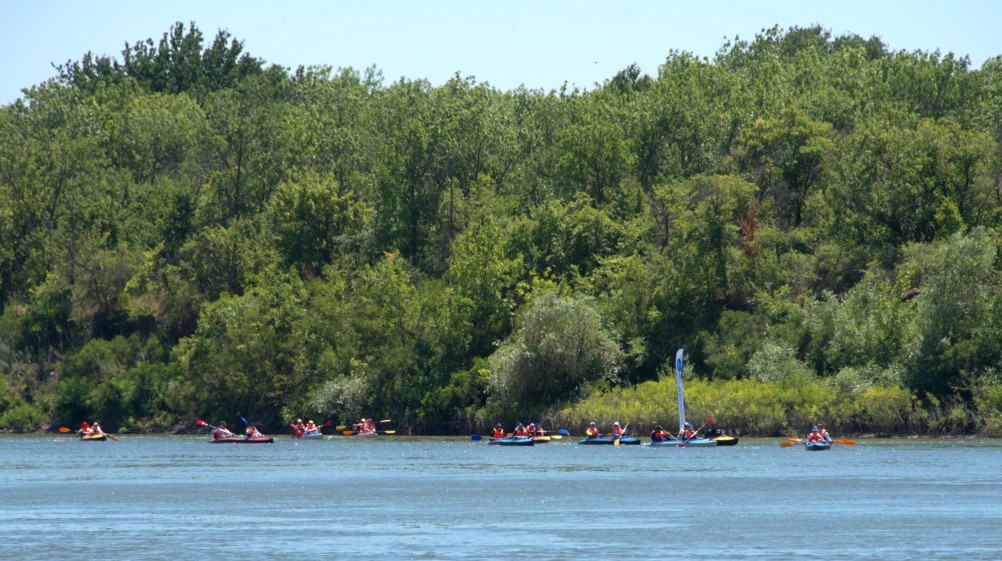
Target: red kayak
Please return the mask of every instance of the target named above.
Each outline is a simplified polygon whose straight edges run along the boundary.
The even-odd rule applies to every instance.
[[[211,443],[273,443],[273,438],[264,436],[252,438],[236,437],[213,438],[208,441]]]

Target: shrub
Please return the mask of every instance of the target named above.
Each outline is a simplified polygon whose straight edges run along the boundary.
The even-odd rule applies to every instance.
[[[7,409],[0,417],[0,429],[9,430],[19,432],[32,432],[38,430],[46,422],[47,418],[46,414],[39,408],[31,404],[22,401]]]

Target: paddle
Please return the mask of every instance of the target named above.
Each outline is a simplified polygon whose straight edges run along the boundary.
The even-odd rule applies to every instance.
[[[702,426],[697,429],[692,435],[681,442],[677,447],[684,447],[686,443],[693,439],[697,436],[699,432],[709,424],[713,422],[712,417],[708,417],[705,421]]]
[[[855,446],[856,444],[854,440],[848,439],[837,439],[832,442],[834,442],[839,443],[848,446]]]
[[[66,427],[60,427],[58,430],[58,432],[63,433],[68,433],[73,432],[72,429],[70,429]]]
[[[782,442],[778,445],[782,448],[787,448],[799,443],[801,442],[798,440],[788,440],[783,442]]]

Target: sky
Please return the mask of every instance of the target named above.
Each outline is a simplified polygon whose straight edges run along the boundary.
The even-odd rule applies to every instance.
[[[969,57],[973,70],[1002,52],[1002,1],[988,0],[824,0],[694,0],[682,1],[510,0],[371,0],[355,1],[171,0],[155,2],[110,0],[0,0],[0,105],[7,105],[22,96],[22,91],[56,76],[53,65],[81,59],[86,52],[120,58],[125,45],[151,38],[157,43],[175,22],[196,23],[208,44],[221,29],[244,43],[244,53],[294,71],[299,66],[322,65],[363,69],[375,65],[386,81],[426,79],[437,87],[458,73],[500,89],[559,89],[563,84],[589,90],[634,63],[652,77],[673,50],[711,58],[730,39],[750,40],[765,28],[820,25],[835,35],[855,34],[867,38],[877,35],[891,51],[936,51]]]

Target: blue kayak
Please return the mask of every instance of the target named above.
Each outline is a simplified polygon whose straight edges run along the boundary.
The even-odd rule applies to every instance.
[[[719,444],[715,440],[711,440],[700,438],[694,438],[684,442],[684,447],[715,447]],[[655,441],[642,443],[644,446],[661,447],[671,447],[675,448],[682,447],[683,441],[679,440],[668,440],[664,441]]]
[[[832,445],[830,442],[816,441],[814,442],[806,442],[805,445],[806,450],[811,451],[822,451],[831,449]]]
[[[533,446],[535,443],[532,437],[507,437],[499,439],[492,439],[488,441],[488,445],[509,446]]]
[[[609,437],[599,437],[595,438],[586,438],[579,441],[579,444],[590,445],[614,445],[616,439]],[[629,436],[619,438],[619,443],[622,445],[636,445],[640,444],[640,440],[634,437],[627,437]]]

